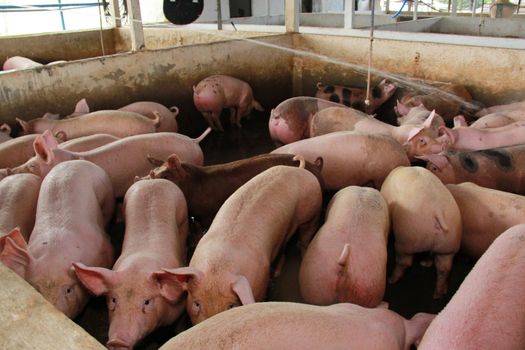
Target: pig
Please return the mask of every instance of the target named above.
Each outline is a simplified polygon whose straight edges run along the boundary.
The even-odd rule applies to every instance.
[[[103,169],[90,162],[82,160],[74,160],[57,165],[42,182],[38,200],[34,229],[27,244],[17,227],[5,237],[4,247],[0,255],[0,260],[39,291],[45,298],[67,316],[73,319],[83,309],[89,298],[87,291],[81,286],[72,269],[72,263],[80,261],[90,266],[110,267],[113,262],[113,249],[105,228],[112,216],[115,202],[110,179]]]
[[[470,182],[458,184],[447,184],[446,186],[456,201],[461,212],[462,222],[461,250],[471,257],[480,258],[496,238],[503,232],[513,226],[520,224],[525,224],[525,218],[523,214],[525,207],[525,197],[520,195],[515,194],[483,187]]]
[[[460,211],[453,197],[443,183],[431,172],[423,167],[396,167],[386,178],[381,188],[381,193],[388,204],[395,241],[395,248],[396,260],[395,267],[389,279],[389,283],[395,283],[403,276],[405,269],[411,266],[414,254],[429,251],[434,254],[434,260],[437,273],[437,279],[434,291],[433,298],[442,298],[447,292],[448,277],[452,266],[454,256],[460,247],[462,227]]]
[[[525,121],[519,121],[498,128],[482,129],[473,128],[462,126],[451,129],[444,126],[432,127],[429,128],[425,126],[420,127],[416,127],[411,132],[407,144],[407,153],[411,156],[416,157],[434,153],[440,153],[444,151],[452,149],[459,150],[481,150],[509,146],[525,143]],[[434,116],[432,112],[428,119],[432,120]]]
[[[348,302],[366,307],[376,307],[382,302],[386,287],[387,251],[388,237],[390,226],[388,207],[380,192],[376,189],[356,186],[349,186],[337,192],[332,198],[327,208],[325,221],[309,245],[300,266],[299,277],[299,284],[302,297],[308,304],[327,305],[343,302]]]
[[[390,136],[403,145],[407,142],[411,131],[414,129],[414,125],[407,125],[395,126],[385,123],[366,114],[360,112],[352,108],[330,107],[317,112],[311,119],[309,136],[312,137],[318,136],[337,131],[356,131],[366,133],[386,135]],[[444,121],[438,115],[430,121],[439,125],[444,125]]]
[[[26,69],[43,66],[43,64],[34,61],[28,58],[20,56],[11,56],[13,57],[9,57],[6,61],[4,61],[2,69],[5,71],[9,70],[22,69]]]
[[[400,101],[407,109],[422,105],[429,110],[435,110],[438,114],[442,116],[445,122],[451,122],[454,116],[462,114],[469,118],[474,116],[477,106],[471,103],[472,97],[468,90],[463,85],[448,83],[425,81],[424,83],[429,86],[431,92],[425,93],[420,93],[411,91],[406,93],[401,97]],[[400,111],[398,104],[396,111],[401,114],[407,114]]]
[[[95,295],[106,295],[110,321],[108,349],[131,349],[140,340],[159,326],[168,325],[174,322],[184,310],[185,302],[182,291],[166,294],[161,290],[158,280],[164,273],[160,268],[176,268],[186,264],[186,240],[188,233],[188,220],[186,204],[183,194],[175,184],[163,179],[137,181],[129,188],[124,198],[125,231],[122,252],[112,268],[88,267],[78,261],[73,264],[76,275],[83,285]]]
[[[159,160],[149,159],[155,167],[146,178],[164,178],[172,181],[180,187],[187,201],[189,212],[202,226],[209,227],[218,210],[225,200],[241,186],[256,175],[273,166],[280,165],[296,166],[299,162],[294,159],[294,155],[282,154],[264,154],[223,164],[204,166],[195,165],[188,162],[182,162],[176,154],[171,154],[165,162]],[[306,161],[305,168],[314,174],[320,182],[322,188],[324,187],[320,172],[322,168],[322,158],[317,158],[315,164]]]
[[[368,104],[366,101],[366,88],[355,88],[336,85],[329,85],[325,86],[321,82],[317,83],[317,91],[315,97],[342,104],[348,107],[351,107],[370,115],[374,113],[377,109],[393,95],[397,88],[396,84],[385,79],[382,79],[375,87],[370,90]]]
[[[53,138],[48,138],[49,142],[51,142],[53,147],[75,152],[80,152],[90,150],[117,140],[120,138],[107,134],[95,134],[93,135],[85,136],[63,142],[59,144],[55,144]],[[29,169],[32,172],[39,172],[34,170],[39,167],[40,160],[39,155],[35,155],[27,160],[26,162],[14,168],[0,169],[0,179],[13,173],[19,173]],[[65,137],[60,130],[57,134],[58,137]],[[34,149],[32,154],[35,154]],[[49,133],[45,134],[49,136]]]
[[[10,173],[19,173],[30,172],[44,177],[58,163],[73,159],[84,159],[92,162],[100,166],[109,174],[114,190],[115,196],[122,197],[128,188],[133,184],[135,176],[145,176],[152,169],[147,157],[159,158],[166,157],[175,152],[183,160],[199,165],[203,165],[203,155],[199,143],[212,129],[208,128],[200,137],[193,139],[181,134],[168,132],[162,132],[130,136],[110,143],[94,149],[82,152],[74,152],[58,148],[57,142],[48,130],[35,140],[34,146],[38,161],[27,167],[23,166],[12,169]]]
[[[521,224],[511,227],[498,237],[476,263],[446,306],[432,322],[426,331],[418,347],[419,350],[440,349],[525,349],[525,301],[521,293],[525,286],[525,276],[523,272],[525,265],[525,225]]]
[[[265,111],[259,102],[254,99],[252,89],[248,83],[239,79],[225,75],[212,75],[199,82],[197,86],[193,86],[193,99],[196,109],[202,113],[208,124],[213,129],[217,131],[224,131],[220,118],[222,110],[226,108],[230,109],[230,122],[241,128],[241,118],[249,116],[253,109],[260,111]]]
[[[496,105],[482,109],[476,113],[476,117],[480,117],[493,113],[500,112],[517,111],[521,111],[525,110],[525,101],[516,101],[518,102],[514,102],[506,104],[500,105]]]
[[[379,189],[384,179],[393,168],[403,165],[408,166],[410,163],[403,146],[390,136],[375,134],[368,134],[350,131],[342,131],[327,134],[308,139],[301,140],[278,148],[270,153],[275,154],[295,154],[303,156],[307,161],[314,162],[319,157],[323,157],[323,164],[321,175],[327,190],[338,190],[351,185],[370,185]]]
[[[393,311],[383,308],[366,308],[349,303],[341,303],[328,306],[319,306],[288,302],[263,302],[236,308],[220,314],[177,335],[162,346],[159,350],[198,349],[287,349],[291,350],[308,349],[372,349],[407,350],[421,339],[430,322],[434,319],[435,315],[423,313],[418,313],[408,320]]]
[[[127,105],[123,107],[119,108],[119,110],[124,111],[128,111],[138,113],[147,117],[153,120],[159,119],[159,125],[156,131],[163,132],[178,132],[178,126],[176,118],[179,114],[179,110],[175,105],[169,108],[159,103],[151,101],[139,101]]]
[[[282,102],[271,110],[269,121],[269,131],[271,138],[277,146],[294,142],[306,138],[310,137],[309,132],[310,119],[316,113],[324,108],[333,107],[345,107],[344,105],[314,97],[301,96],[290,98]]]
[[[276,261],[291,236],[298,230],[299,242],[304,250],[316,230],[322,203],[322,194],[319,182],[315,176],[304,168],[278,165],[270,168],[257,175],[243,185],[224,202],[204,237],[198,242],[188,267],[173,269],[162,269],[167,273],[165,278],[161,280],[161,288],[188,291],[186,309],[194,325],[212,316],[230,308],[264,300],[270,276],[271,264]]]
[[[2,143],[4,142],[12,139],[10,135],[11,131],[11,127],[8,124],[4,123],[1,125],[0,126],[0,143]]]
[[[431,171],[445,184],[451,183],[455,184],[463,182],[472,182],[484,187],[520,194],[525,194],[525,145],[498,148],[478,151],[449,151],[441,154],[428,155],[420,159],[427,160],[426,168]]]
[[[18,227],[24,239],[28,242],[29,236],[34,226],[37,202],[41,183],[41,177],[31,174],[17,174],[0,180],[0,236],[3,236],[10,232],[13,228]],[[0,246],[0,252],[4,247]]]
[[[525,108],[522,110],[513,110],[496,112],[489,114],[484,115],[471,124],[470,127],[483,129],[486,128],[494,128],[504,126],[513,123],[517,121],[525,121]]]
[[[0,169],[8,168],[12,168],[21,165],[29,159],[34,156],[35,152],[34,153],[33,143],[36,138],[39,134],[33,134],[31,135],[20,136],[4,142],[0,144]]]
[[[110,134],[119,137],[125,137],[139,134],[152,133],[156,132],[160,122],[159,116],[152,120],[137,113],[125,111],[101,110],[71,118],[58,120],[47,118],[37,118],[27,121],[17,118],[16,119],[22,129],[22,134],[42,133],[46,130],[50,130],[54,134],[61,132],[65,134],[68,139],[100,133]]]

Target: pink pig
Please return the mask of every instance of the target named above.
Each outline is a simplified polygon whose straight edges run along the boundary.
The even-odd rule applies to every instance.
[[[34,61],[28,58],[20,56],[13,56],[4,61],[2,69],[5,71],[10,70],[21,69],[25,69],[43,66],[43,64]]]
[[[141,339],[159,326],[172,324],[183,311],[185,306],[182,289],[177,293],[164,293],[157,278],[162,278],[165,273],[161,271],[157,273],[161,268],[175,268],[185,265],[186,241],[188,230],[188,220],[186,202],[180,189],[167,179],[139,180],[129,188],[124,199],[124,211],[126,227],[122,251],[112,270],[98,267],[87,267],[81,263],[73,263],[77,278],[95,295],[106,295],[110,321],[108,348],[113,349],[131,349]]]
[[[294,142],[275,149],[270,153],[284,153],[300,155],[313,164],[318,157],[323,157],[323,165],[321,173],[327,190],[337,190],[352,185],[362,186],[370,184],[379,189],[384,179],[392,169],[398,166],[410,164],[403,146],[390,136],[349,131],[340,131]]]
[[[34,153],[33,142],[37,138],[38,134],[33,134],[31,135],[20,136],[4,142],[0,144],[0,169],[17,167],[25,162],[29,159],[34,156],[35,152]]]
[[[220,120],[220,116],[223,109],[230,108],[230,122],[241,128],[241,118],[248,116],[254,108],[259,111],[264,111],[263,107],[254,99],[252,90],[249,84],[239,79],[225,75],[212,75],[200,81],[197,85],[193,87],[193,100],[196,108],[201,112],[208,123],[214,130],[224,131]]]
[[[169,108],[159,103],[151,101],[139,101],[127,105],[123,107],[119,108],[119,110],[133,112],[138,113],[147,117],[154,120],[158,117],[160,121],[157,131],[162,132],[178,132],[178,126],[176,118],[179,114],[179,110],[175,105]]]
[[[349,302],[367,307],[374,307],[379,305],[383,299],[386,285],[387,251],[388,237],[390,226],[388,207],[378,190],[364,187],[350,186],[337,192],[328,205],[325,221],[308,247],[300,267],[299,280],[301,294],[307,303],[322,305],[328,305],[340,302]]]
[[[147,156],[155,158],[166,158],[175,151],[181,159],[199,165],[203,164],[203,155],[199,143],[212,129],[208,128],[199,138],[193,139],[181,134],[168,132],[136,135],[124,138],[94,149],[82,152],[73,152],[58,148],[58,143],[50,133],[46,131],[35,140],[34,146],[38,162],[28,167],[20,167],[10,170],[14,173],[30,172],[44,177],[57,163],[72,159],[84,159],[92,162],[103,168],[109,175],[114,188],[114,192],[117,197],[122,197],[128,188],[133,184],[135,176],[146,176],[152,168]]]
[[[72,268],[72,263],[78,261],[94,266],[109,267],[113,262],[113,248],[104,228],[112,216],[114,207],[114,198],[110,179],[102,169],[93,163],[81,160],[63,162],[56,166],[43,181],[38,200],[35,225],[27,244],[18,229],[14,229],[5,238],[4,248],[0,254],[0,260],[32,285],[50,302],[70,318],[74,318],[84,307],[88,300],[88,294],[77,279]]]
[[[35,220],[37,203],[41,182],[41,177],[31,174],[18,174],[5,178],[0,181],[0,237],[8,233],[15,227],[19,227],[23,237],[27,241],[34,225]],[[4,248],[0,242],[0,244],[0,251]]]
[[[525,349],[525,300],[522,293],[525,287],[525,225],[517,225],[503,232],[491,245],[477,262],[447,305],[432,322],[428,328],[418,348],[419,350],[440,349]]]
[[[453,197],[445,186],[435,175],[425,168],[413,166],[414,167],[399,167],[391,171],[385,180],[381,188],[381,193],[388,204],[395,241],[396,265],[388,282],[396,283],[403,275],[405,270],[412,265],[413,254],[430,251],[434,253],[434,259],[437,272],[437,279],[433,297],[440,298],[447,294],[448,284],[448,278],[452,265],[454,256],[459,249],[461,240],[462,225],[460,211]]]
[[[188,292],[187,311],[193,323],[196,324],[214,315],[236,306],[262,301],[265,296],[271,272],[271,266],[279,257],[287,242],[298,229],[301,243],[306,246],[316,230],[322,203],[322,194],[319,182],[312,173],[303,168],[279,165],[270,168],[257,175],[243,185],[224,202],[207,232],[197,245],[188,267],[176,269],[164,269],[167,273],[162,288],[177,290],[181,289]]]
[[[216,349],[220,350],[233,349],[282,349],[293,350],[316,349],[363,349],[386,350],[408,350],[421,339],[434,315],[423,313],[418,313],[408,320],[394,312],[384,308],[367,308],[348,303],[343,303],[327,306],[317,306],[299,303],[281,302],[265,302],[239,307],[222,313],[177,335],[162,346],[159,350],[200,349]]]

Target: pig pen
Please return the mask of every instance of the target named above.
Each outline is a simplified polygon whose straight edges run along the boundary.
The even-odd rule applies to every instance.
[[[269,152],[275,148],[269,136],[268,121],[270,110],[289,97],[303,95],[314,96],[317,82],[365,87],[366,83],[366,66],[368,58],[368,39],[363,36],[300,34],[271,35],[258,37],[259,45],[249,40],[226,40],[217,32],[214,42],[162,48],[131,53],[116,53],[107,56],[76,60],[59,65],[0,74],[0,123],[7,122],[17,133],[15,118],[30,119],[48,112],[69,114],[79,99],[86,98],[93,110],[117,108],[137,100],[149,100],[179,107],[179,132],[195,138],[206,126],[203,118],[193,105],[192,86],[206,76],[214,74],[228,74],[246,81],[253,87],[254,95],[266,110],[262,112],[253,112],[240,129],[223,122],[225,133],[213,132],[201,143],[205,164],[217,164]],[[405,77],[445,81],[463,84],[477,101],[490,105],[501,104],[524,99],[525,81],[523,75],[525,50],[480,47],[428,42],[414,42],[376,38],[374,44],[374,83],[391,73],[401,80]],[[42,342],[33,336],[41,331],[48,340],[62,337],[60,330],[74,328],[74,336],[92,345],[91,336],[104,345],[107,340],[108,321],[105,298],[93,298],[84,312],[74,320],[81,329],[64,317],[47,318],[47,313],[33,313],[37,293],[28,285],[2,267],[2,289],[10,292],[1,293],[0,315],[16,315],[5,319],[0,342],[10,348],[29,348],[29,343],[36,342],[38,348],[57,348],[57,344]],[[420,266],[416,258],[413,266],[397,284],[387,285],[385,298],[390,308],[405,317],[410,317],[417,312],[437,313],[444,307],[475,262],[460,253],[455,258],[449,281],[449,292],[442,300],[431,299],[436,276],[434,269]],[[267,300],[282,301],[301,301],[296,278],[301,257],[291,243],[287,251],[287,259],[281,275],[271,283]],[[183,315],[175,325],[158,329],[139,344],[136,349],[155,349],[179,332],[189,327],[189,319]],[[118,256],[125,225],[114,220],[109,230]],[[394,96],[376,112],[385,121],[393,122]],[[52,322],[54,327],[43,329],[26,323],[24,327],[16,327],[30,317],[37,317],[42,322]],[[19,289],[33,295],[31,300],[23,299],[14,304],[12,294]],[[388,272],[392,270],[394,261],[393,238],[390,234]],[[17,338],[27,341],[7,342],[15,328],[22,332]],[[89,348],[79,341],[78,348]],[[196,225],[190,225],[193,232],[197,231]],[[325,203],[331,195],[326,193]]]

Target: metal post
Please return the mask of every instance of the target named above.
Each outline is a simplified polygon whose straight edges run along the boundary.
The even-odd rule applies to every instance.
[[[128,14],[130,30],[131,40],[131,47],[132,51],[136,51],[140,50],[145,49],[145,44],[144,35],[143,31],[141,18],[140,5],[139,0],[127,0],[128,8]]]
[[[285,0],[285,24],[286,32],[291,33],[289,32],[295,33],[299,31],[300,4],[300,0]]]
[[[472,7],[472,17],[474,17],[476,13],[477,1],[478,0],[473,0]]]
[[[121,13],[120,14],[119,0],[112,0],[109,2],[110,14],[111,12],[112,22],[113,26],[120,28],[122,26]]]
[[[222,15],[221,4],[221,0],[217,0],[217,28],[218,30],[222,30]]]
[[[417,20],[418,18],[418,6],[419,0],[414,0],[414,7],[413,16],[413,20]]]
[[[65,30],[65,24],[64,15],[62,9],[62,7],[60,6],[59,7],[61,20],[62,30]],[[59,6],[61,4],[61,0],[58,0],[58,1]]]
[[[451,16],[456,16],[457,14],[457,0],[452,0],[452,3]]]
[[[355,9],[354,0],[345,0],[344,5],[344,28],[347,29],[354,29]]]

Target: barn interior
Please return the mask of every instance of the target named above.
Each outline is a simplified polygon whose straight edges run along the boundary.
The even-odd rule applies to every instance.
[[[433,12],[426,9],[403,11],[397,18],[388,8],[358,11],[352,5],[339,12],[313,12],[311,7],[327,1],[302,2],[310,12],[303,12],[298,0],[279,1],[281,13],[238,17],[234,13],[255,13],[254,0],[247,8],[243,1],[222,1],[223,13],[220,22],[214,17],[218,10],[216,2],[205,3],[205,16],[191,24],[179,25],[167,22],[145,24],[141,23],[140,8],[145,1],[127,0],[128,24],[117,23],[119,15],[112,12],[113,26],[105,28],[21,35],[0,35],[0,58],[22,55],[45,65],[34,68],[0,72],[0,124],[7,123],[16,135],[19,131],[15,118],[30,120],[50,112],[65,115],[72,113],[78,100],[85,98],[92,110],[113,109],[137,101],[154,101],[179,108],[179,132],[192,137],[199,136],[208,125],[192,102],[193,86],[205,77],[215,74],[231,75],[248,82],[265,111],[252,113],[240,129],[226,124],[225,132],[212,132],[201,144],[206,165],[223,163],[269,152],[275,148],[268,131],[270,110],[292,96],[315,96],[317,82],[366,88],[369,75],[373,86],[386,77],[402,88],[423,91],[430,88],[423,82],[430,80],[464,85],[476,101],[485,107],[524,100],[525,19],[518,10],[509,18],[490,17],[487,5],[469,13],[454,13],[454,0],[450,12]],[[99,349],[106,343],[108,322],[104,297],[93,298],[83,313],[74,320],[70,320],[52,307],[25,281],[0,264],[0,318],[3,326],[0,330],[0,347],[7,349],[58,349]],[[432,298],[435,270],[415,264],[400,282],[387,286],[385,299],[391,309],[408,318],[417,312],[437,313],[446,305],[476,261],[460,253],[455,258],[446,297],[438,300]],[[301,301],[296,279],[301,257],[291,246],[283,272],[269,287],[268,301]],[[156,349],[179,332],[189,327],[189,320],[184,316],[174,325],[161,328],[143,340],[136,349]],[[379,119],[392,124],[396,122],[395,95],[376,112]],[[124,223],[114,221],[109,230],[116,246],[121,245]],[[389,245],[389,272],[393,267],[393,236]],[[112,11],[119,7],[117,0],[109,1]],[[59,59],[66,62],[46,65]]]

